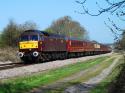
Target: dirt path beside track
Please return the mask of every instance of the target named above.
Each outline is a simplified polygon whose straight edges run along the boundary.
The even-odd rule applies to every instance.
[[[68,87],[64,92],[65,93],[88,93],[90,89],[91,89],[101,82],[102,80],[108,76],[111,72],[113,68],[117,63],[120,58],[119,56],[118,58],[116,58],[112,64],[107,68],[103,70],[100,74],[93,78],[92,78],[89,80],[83,83],[76,85]]]

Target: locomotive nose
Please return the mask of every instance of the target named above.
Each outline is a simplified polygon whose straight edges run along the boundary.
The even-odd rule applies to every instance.
[[[33,51],[33,56],[36,57],[40,54],[36,51],[34,53]]]

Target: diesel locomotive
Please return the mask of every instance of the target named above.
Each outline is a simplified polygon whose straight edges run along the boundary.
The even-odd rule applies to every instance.
[[[18,56],[25,62],[40,62],[48,60],[65,59],[65,58],[76,57],[87,55],[91,55],[107,53],[111,52],[111,48],[107,46],[102,44],[89,41],[84,40],[80,40],[68,37],[61,35],[54,34],[43,31],[35,30],[29,30],[25,31],[20,35],[19,48]]]

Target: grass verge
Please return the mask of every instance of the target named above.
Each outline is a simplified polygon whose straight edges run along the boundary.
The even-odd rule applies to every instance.
[[[108,88],[112,81],[116,80],[116,78],[119,74],[122,68],[121,65],[123,63],[123,59],[120,59],[118,64],[114,67],[110,75],[106,77],[103,81],[90,91],[90,93],[108,93]]]
[[[109,67],[112,63],[114,61],[115,57],[110,57],[112,58],[107,58],[107,59],[94,66],[93,66],[89,69],[87,69],[87,72],[86,72],[82,75],[81,76],[76,78],[77,79],[69,80],[68,82],[64,82],[64,83],[56,85],[56,88],[52,89],[46,89],[45,93],[62,93],[67,87],[80,84],[94,77],[95,77],[101,73],[104,69]],[[57,86],[59,85],[59,87]]]
[[[0,93],[23,93],[32,89],[33,88],[45,85],[56,81],[65,77],[67,77],[82,70],[88,69],[89,68],[93,66],[98,64],[108,58],[109,57],[101,57],[99,58],[94,59],[90,60],[89,60],[85,62],[78,63],[66,66],[56,69],[54,69],[50,71],[43,73],[35,75],[29,76],[21,77],[14,79],[2,81],[0,84]]]
[[[109,58],[109,59],[102,62],[95,67],[94,70],[90,71],[88,71],[86,75],[82,77],[81,77],[75,81],[72,82],[84,82],[90,79],[91,78],[92,78],[100,74],[104,69],[109,67],[111,65],[115,58],[113,57],[114,58]]]

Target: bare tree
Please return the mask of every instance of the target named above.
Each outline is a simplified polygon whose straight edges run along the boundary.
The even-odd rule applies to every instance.
[[[82,7],[82,11],[78,12],[80,11],[76,11],[77,13],[82,14],[86,14],[92,16],[99,16],[105,13],[109,13],[109,14],[117,16],[119,19],[119,20],[124,21],[125,21],[125,0],[104,0],[107,5],[102,6],[101,2],[98,1],[100,0],[95,0],[95,3],[98,9],[97,10],[97,11],[92,12],[87,5],[87,2],[90,0],[77,0],[76,3],[80,5]],[[108,22],[109,21],[111,25],[110,26],[105,22],[104,22],[107,27],[111,30],[114,35],[114,39],[118,41],[119,41],[120,37],[122,37],[122,32],[125,31],[124,29],[119,26],[112,20],[110,19],[112,18],[108,18]],[[120,34],[118,33],[121,32]]]
[[[77,13],[90,15],[91,16],[98,16],[104,13],[110,13],[112,15],[116,15],[120,20],[125,21],[124,17],[125,18],[124,14],[125,16],[125,0],[104,0],[107,4],[107,6],[104,6],[104,7],[100,5],[101,4],[97,1],[99,0],[95,0],[95,4],[96,4],[98,8],[97,11],[91,12],[89,11],[92,10],[88,8],[90,7],[87,7],[86,3],[88,3],[86,2],[90,0],[77,0],[79,1],[75,1],[82,7],[82,11],[78,12],[80,11],[76,11]],[[109,17],[108,19],[116,30],[123,31],[123,29],[119,28]]]
[[[125,14],[125,9],[124,11],[125,7],[125,0],[117,0],[119,1],[115,0],[105,0],[105,2],[109,5],[106,7],[101,7],[99,3],[96,1],[95,2],[98,8],[99,8],[97,13],[91,13],[86,6],[86,2],[89,0],[78,0],[80,1],[75,1],[82,6],[83,10],[83,12],[78,12],[82,14],[87,14],[93,16],[98,16],[106,12],[117,15],[119,17],[123,17]]]

